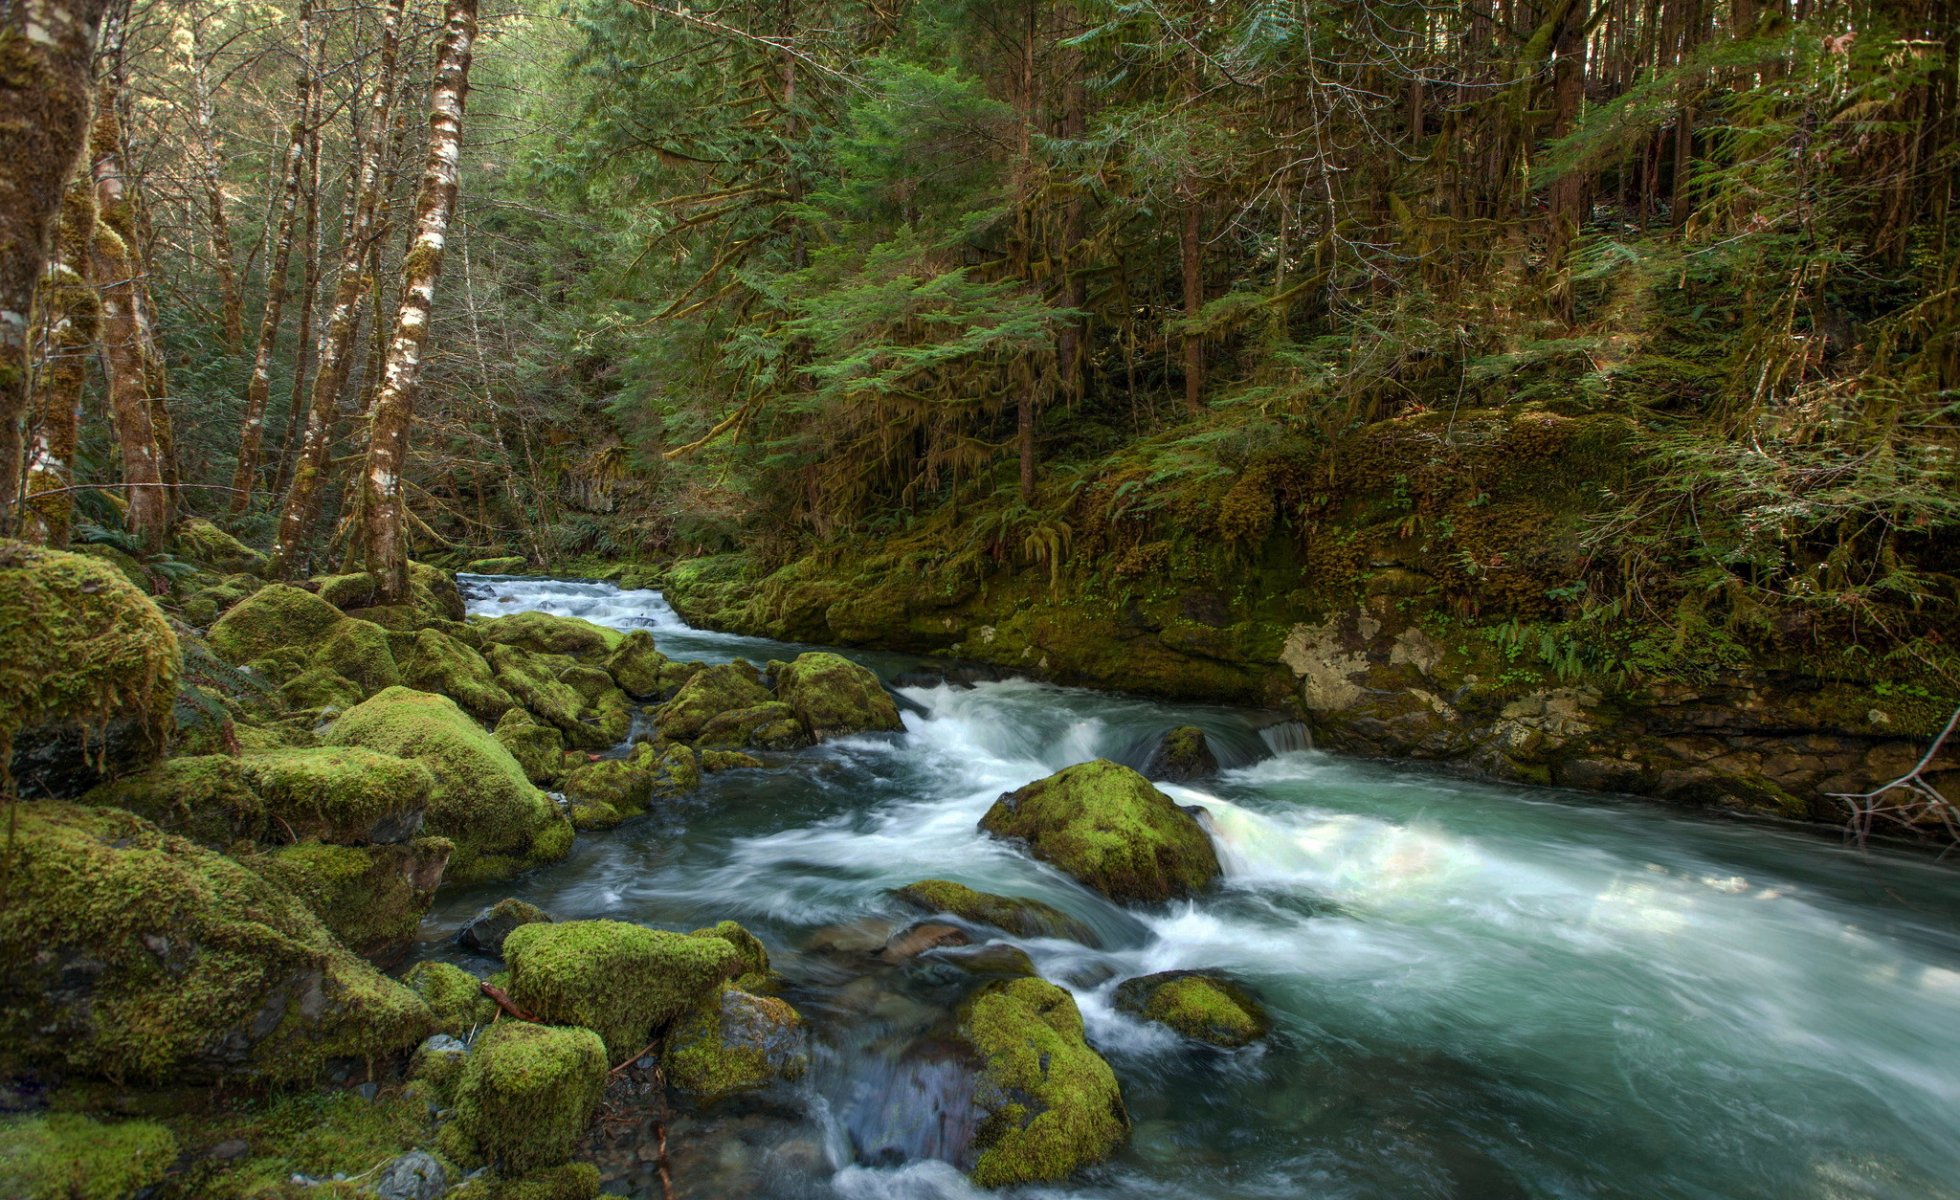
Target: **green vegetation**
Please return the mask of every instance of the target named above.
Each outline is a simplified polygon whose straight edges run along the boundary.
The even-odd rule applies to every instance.
[[[897,898],[928,912],[947,913],[978,923],[990,925],[1020,936],[1066,938],[1094,947],[1099,941],[1086,925],[1058,909],[1039,901],[980,892],[958,883],[942,880],[923,880],[896,890]]]
[[[510,995],[524,1008],[546,1021],[584,1026],[599,1033],[614,1063],[642,1050],[656,1032],[745,968],[742,952],[721,937],[679,934],[608,919],[527,924],[509,933],[503,951],[511,973]]]
[[[522,1022],[500,1022],[481,1035],[466,1060],[457,1088],[455,1127],[465,1144],[512,1176],[563,1163],[581,1139],[604,1090],[608,1066],[605,1046],[590,1029],[558,1028]]]
[[[1067,768],[999,798],[981,819],[981,828],[995,836],[1025,842],[1031,853],[1116,901],[1159,901],[1194,896],[1209,887],[1221,874],[1215,851],[1199,822],[1130,768],[1101,759]]]
[[[1123,981],[1114,994],[1117,1009],[1166,1026],[1188,1037],[1225,1048],[1242,1047],[1267,1035],[1272,1024],[1263,1007],[1247,990],[1227,979],[1196,972],[1167,972]]]
[[[121,1200],[159,1181],[176,1156],[176,1143],[168,1129],[147,1121],[128,1121],[105,1125],[81,1115],[54,1113],[44,1115],[0,1117],[0,1193],[23,1200]]]

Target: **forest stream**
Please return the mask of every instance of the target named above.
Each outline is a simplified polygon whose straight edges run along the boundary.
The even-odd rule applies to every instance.
[[[981,1193],[935,1155],[960,1133],[959,1065],[935,1053],[931,1031],[962,988],[961,948],[888,965],[873,952],[910,919],[890,889],[933,876],[1051,903],[1089,926],[1100,948],[1060,939],[1012,939],[1080,1005],[1091,1044],[1112,1063],[1135,1127],[1127,1149],[1064,1185],[1012,1194],[1093,1197],[1887,1197],[1916,1200],[1960,1194],[1960,1046],[1950,1034],[1960,987],[1960,879],[1922,854],[1874,849],[1884,868],[1808,833],[1680,812],[1643,801],[1504,786],[1316,752],[1259,712],[1165,704],[1019,680],[933,682],[912,658],[858,653],[900,696],[905,732],[854,736],[767,757],[771,770],[733,770],[513,882],[442,891],[415,954],[485,970],[451,939],[482,905],[515,894],[563,919],[604,917],[680,930],[732,918],[762,937],[812,1035],[812,1068],[801,1082],[674,1117],[672,1173],[679,1196],[958,1198]],[[1000,793],[1099,755],[1141,768],[1157,734],[1182,723],[1203,727],[1223,769],[1197,786],[1159,785],[1179,802],[1202,807],[1225,870],[1224,886],[1194,902],[1123,909],[977,829],[975,822]],[[688,628],[657,593],[590,582],[463,576],[472,615],[536,610],[652,634],[667,654],[710,661],[792,658],[797,646]],[[1116,1011],[1110,994],[1122,978],[1181,968],[1220,969],[1252,986],[1274,1014],[1275,1036],[1243,1051],[1200,1048]],[[627,1144],[604,1163],[608,1193],[660,1196],[650,1156]]]

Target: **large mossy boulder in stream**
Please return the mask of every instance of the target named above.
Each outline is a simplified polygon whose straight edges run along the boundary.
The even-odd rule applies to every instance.
[[[691,1008],[667,1032],[661,1062],[669,1084],[703,1098],[715,1098],[801,1078],[809,1068],[808,1038],[800,1015],[789,1003],[774,997],[758,996],[726,985]]]
[[[625,634],[582,619],[534,611],[524,611],[482,622],[480,628],[485,642],[509,646],[539,654],[565,655],[589,664],[600,663],[625,640]]]
[[[976,1155],[970,1174],[975,1183],[989,1187],[1056,1181],[1113,1154],[1128,1138],[1131,1123],[1113,1070],[1086,1042],[1081,1015],[1069,993],[1038,977],[992,982],[975,993],[960,1009],[960,1033],[979,1060],[979,1078],[973,1099],[980,1118],[973,1145]]]
[[[779,668],[776,674],[776,699],[789,704],[806,731],[817,741],[852,733],[903,730],[903,725],[896,704],[875,674],[863,666],[832,652],[807,652]]]
[[[117,810],[40,801],[17,807],[4,921],[0,921],[0,1075],[36,1068],[133,1081],[194,1080],[234,1075],[278,1084],[308,1081],[335,1059],[374,1060],[409,1049],[430,1032],[431,1015],[413,993],[385,977],[340,944],[303,902],[242,865]]]
[[[411,561],[407,565],[408,595],[395,603],[383,603],[378,579],[368,572],[322,577],[312,581],[322,599],[349,614],[358,614],[387,628],[395,630],[415,630],[435,621],[459,622],[465,617],[465,606],[452,577],[442,570],[426,564]]]
[[[604,670],[582,665],[572,656],[530,651],[514,646],[491,644],[485,656],[495,675],[496,681],[538,719],[559,729],[571,746],[593,749],[607,749],[625,740],[631,728],[631,705]]]
[[[1112,1001],[1119,1011],[1163,1025],[1187,1037],[1223,1048],[1240,1048],[1268,1035],[1272,1023],[1263,1006],[1247,989],[1221,976],[1191,971],[1169,971],[1126,980],[1117,987]]]
[[[679,740],[694,740],[715,717],[725,713],[754,709],[771,701],[771,697],[751,664],[738,661],[708,666],[694,673],[655,714],[662,735]]]
[[[167,1128],[150,1121],[101,1122],[79,1114],[54,1112],[0,1118],[0,1195],[15,1200],[117,1200],[140,1195],[162,1181],[179,1154],[175,1139]]]
[[[502,949],[510,971],[510,995],[520,1006],[548,1022],[581,1025],[599,1032],[615,1061],[642,1050],[652,1035],[745,968],[744,957],[733,944],[719,937],[679,934],[609,919],[526,924],[510,932]]]
[[[523,707],[511,707],[497,722],[492,735],[519,763],[532,782],[540,786],[554,785],[564,777],[567,768],[563,735],[556,727],[539,723]]]
[[[447,695],[478,720],[494,723],[517,705],[510,693],[498,682],[491,666],[475,648],[439,629],[422,629],[411,635],[398,635],[395,654],[403,683],[418,690]]]
[[[698,755],[688,745],[676,743],[660,746],[640,742],[627,758],[602,760],[573,767],[565,776],[563,786],[574,826],[581,830],[608,829],[646,811],[653,800],[679,795],[700,785],[702,770]]]
[[[978,924],[989,925],[1022,937],[1041,937],[1073,940],[1088,946],[1099,945],[1098,939],[1086,925],[1058,909],[1037,900],[980,892],[959,883],[943,880],[922,880],[897,889],[894,894],[901,900],[927,913],[947,913]]]
[[[652,697],[664,689],[667,668],[671,660],[657,649],[651,634],[643,629],[627,632],[600,664],[620,688],[629,695],[638,698]]]
[[[535,864],[561,859],[570,848],[574,832],[564,814],[531,781],[507,749],[448,698],[399,687],[387,689],[341,715],[323,739],[330,745],[357,746],[421,762],[435,776],[423,831],[452,839],[457,850],[449,865],[449,877],[464,882],[506,877]]]
[[[1031,853],[1113,900],[1150,902],[1192,897],[1210,886],[1222,873],[1215,850],[1199,821],[1133,770],[1107,760],[1099,759],[1073,766],[1000,797],[981,819],[980,827],[994,836],[1024,842]]]
[[[457,1086],[454,1119],[463,1157],[486,1160],[512,1176],[568,1161],[592,1119],[605,1088],[609,1064],[606,1047],[592,1030],[511,1021],[498,1023],[482,1034],[466,1059]]]
[[[170,731],[180,658],[179,642],[158,607],[111,566],[90,557],[0,541],[0,767],[10,762],[22,794],[76,795],[107,775],[139,768],[159,756]]]

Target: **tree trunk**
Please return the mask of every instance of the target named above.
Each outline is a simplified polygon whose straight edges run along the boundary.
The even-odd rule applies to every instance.
[[[393,106],[400,27],[405,0],[390,0],[382,17],[380,64],[369,96],[366,129],[358,136],[355,151],[360,161],[357,195],[344,235],[335,290],[321,341],[304,432],[268,566],[269,578],[290,578],[304,561],[303,549],[319,512],[340,396],[345,387],[362,316],[362,304],[375,280],[366,267],[380,210],[383,164]]]
[[[41,290],[41,369],[35,381],[36,420],[27,463],[28,512],[21,531],[28,539],[57,548],[67,545],[71,534],[73,467],[79,436],[79,416],[87,370],[99,333],[101,304],[89,280],[91,247],[96,221],[93,181],[80,173],[68,185],[63,198],[54,255],[50,259]]]
[[[12,532],[21,483],[21,428],[28,400],[28,327],[35,289],[42,272],[66,184],[83,149],[89,124],[91,53],[107,0],[17,0],[0,8],[0,55],[7,65],[0,72],[0,134],[0,534]]]
[[[210,80],[210,62],[193,41],[187,51],[188,64],[192,77],[195,126],[201,160],[197,166],[204,186],[213,262],[218,278],[226,351],[235,357],[243,353],[243,303],[222,183],[222,152],[216,131]]]
[[[462,124],[476,24],[476,0],[446,0],[445,33],[432,88],[428,152],[418,196],[416,233],[404,261],[402,298],[373,409],[368,453],[360,482],[360,553],[384,603],[402,598],[407,592],[407,518],[402,480],[424,348],[450,220],[459,191]]]
[[[300,193],[304,177],[308,131],[315,119],[320,71],[316,60],[310,0],[303,0],[298,15],[302,62],[299,78],[299,112],[289,129],[286,153],[286,167],[279,221],[267,270],[267,294],[240,432],[240,447],[232,484],[231,513],[242,513],[249,507],[256,483],[263,438],[264,417],[269,398],[271,364],[282,318]]]
[[[308,155],[309,163],[304,209],[305,241],[301,303],[297,321],[293,376],[286,425],[283,434],[273,493],[283,497],[291,476],[299,431],[304,422],[307,397],[306,386],[313,348],[315,313],[324,249],[320,224],[320,198],[322,175],[321,119],[317,117],[309,137]]]
[[[1201,230],[1199,204],[1193,187],[1185,203],[1180,235],[1180,256],[1185,316],[1192,325],[1183,336],[1183,353],[1185,373],[1185,402],[1187,410],[1194,416],[1202,411],[1203,359],[1202,337],[1195,328],[1201,312],[1203,301],[1200,240]]]

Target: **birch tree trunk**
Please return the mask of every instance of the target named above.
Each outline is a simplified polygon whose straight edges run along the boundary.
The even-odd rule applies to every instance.
[[[417,201],[416,233],[404,261],[402,298],[372,414],[368,452],[360,482],[359,525],[360,553],[384,603],[401,599],[407,592],[407,520],[402,477],[435,289],[441,270],[449,223],[459,191],[462,124],[476,24],[476,0],[446,0],[445,32],[432,87],[428,152]]]
[[[0,536],[12,531],[21,484],[22,424],[28,401],[28,327],[35,289],[42,272],[64,190],[84,147],[89,124],[92,49],[107,0],[17,0],[0,6],[0,124]]]
[[[321,341],[303,438],[282,510],[278,535],[269,557],[268,576],[288,579],[304,564],[303,548],[319,511],[339,401],[347,380],[362,313],[362,304],[375,280],[366,266],[380,211],[383,165],[393,107],[400,27],[405,0],[390,0],[383,15],[380,61],[369,99],[367,123],[355,150],[360,160],[356,200],[345,231],[334,295]]]
[[[186,52],[193,90],[193,115],[200,158],[197,169],[204,187],[212,255],[220,291],[222,319],[227,352],[236,357],[243,353],[243,304],[222,179],[222,149],[216,129],[210,75],[210,58],[197,44],[194,34]]]
[[[39,369],[34,382],[35,412],[27,464],[28,511],[23,522],[22,535],[45,546],[64,547],[71,533],[73,468],[79,436],[79,413],[89,361],[99,336],[101,304],[89,281],[91,244],[96,222],[93,182],[86,174],[77,174],[64,192],[55,247],[42,282]]]

